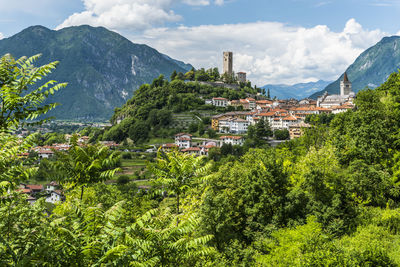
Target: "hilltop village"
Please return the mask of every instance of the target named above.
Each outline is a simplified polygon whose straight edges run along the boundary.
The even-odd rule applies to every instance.
[[[211,99],[205,99],[205,104],[211,105],[216,107],[237,110],[241,110],[227,112],[212,116],[211,121],[211,128],[220,134],[225,134],[216,139],[193,138],[192,134],[184,133],[175,134],[175,143],[171,143],[163,144],[163,148],[167,150],[174,148],[178,148],[183,152],[200,155],[208,155],[208,150],[213,147],[220,147],[224,144],[239,145],[244,145],[244,135],[246,135],[249,126],[254,126],[261,121],[269,126],[272,131],[287,130],[291,139],[297,138],[301,136],[305,129],[312,126],[305,122],[307,115],[336,114],[355,108],[353,102],[355,94],[352,90],[352,83],[348,78],[347,73],[344,73],[343,79],[340,84],[340,95],[330,95],[326,92],[316,100],[310,99],[304,99],[299,101],[294,99],[285,100],[269,99],[259,93],[255,96],[242,99],[229,100],[223,97],[214,97]],[[233,52],[223,52],[223,76],[228,77],[236,76],[237,83],[247,83],[246,72],[239,72],[235,75],[233,71]],[[225,86],[223,82],[218,86]],[[227,87],[233,85],[226,84]]]

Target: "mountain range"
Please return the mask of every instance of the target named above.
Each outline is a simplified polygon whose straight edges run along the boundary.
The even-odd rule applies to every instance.
[[[311,94],[318,92],[325,88],[325,87],[332,82],[320,80],[316,82],[302,83],[292,85],[288,85],[280,84],[279,85],[273,84],[268,84],[262,87],[267,91],[269,88],[270,92],[270,95],[272,98],[275,97],[279,99],[288,99],[292,98],[297,99],[302,99],[307,97]]]
[[[114,108],[121,106],[132,97],[134,90],[144,83],[149,83],[161,74],[167,77],[175,70],[179,72],[185,72],[191,69],[191,65],[171,58],[146,45],[133,43],[119,34],[102,27],[85,26],[67,27],[57,31],[41,26],[32,26],[13,36],[0,40],[0,56],[9,53],[16,58],[38,54],[43,54],[35,65],[42,65],[54,61],[61,61],[57,68],[48,78],[61,82],[68,82],[68,86],[49,98],[49,102],[57,102],[62,104],[49,113],[58,119],[81,120],[102,120],[109,119],[113,113]]]
[[[400,36],[393,36],[391,37],[385,37],[379,42],[365,51],[356,59],[354,63],[349,66],[346,71],[349,79],[352,83],[353,92],[357,92],[367,87],[374,88],[385,82],[391,73],[398,71],[400,68]],[[338,79],[319,92],[314,93],[310,97],[315,99],[326,91],[330,94],[338,94],[340,90],[340,82],[343,78],[342,74]]]

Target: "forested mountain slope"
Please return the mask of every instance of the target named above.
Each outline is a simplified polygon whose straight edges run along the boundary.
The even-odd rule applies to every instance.
[[[59,66],[49,78],[62,82],[68,82],[68,87],[48,100],[63,104],[48,114],[60,119],[106,120],[110,118],[115,107],[122,106],[132,95],[134,90],[138,88],[141,84],[150,82],[161,74],[170,75],[174,70],[184,73],[193,66],[175,60],[146,45],[135,44],[117,33],[108,30],[102,27],[81,26],[65,28],[57,31],[51,30],[41,26],[32,26],[11,37],[0,40],[0,55],[10,53],[16,58],[23,56],[29,56],[41,53],[42,55],[37,65],[60,60]]]

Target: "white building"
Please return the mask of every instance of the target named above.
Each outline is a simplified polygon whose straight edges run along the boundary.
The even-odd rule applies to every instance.
[[[227,119],[219,121],[219,132],[224,133],[231,133],[242,134],[247,132],[248,127],[250,124],[251,123],[246,120],[238,118],[227,118]]]
[[[292,125],[299,123],[301,120],[298,118],[294,116],[287,116],[282,119],[282,128],[284,129],[288,129],[289,131],[289,127]]]
[[[349,104],[345,105],[347,104],[340,106],[336,106],[332,107],[332,113],[335,114],[336,114],[340,113],[345,112],[348,110],[353,109],[354,105]]]
[[[39,159],[40,158],[49,158],[53,156],[54,154],[55,153],[51,150],[43,149],[38,151],[37,151]]]
[[[219,97],[220,98],[212,98],[212,105],[215,106],[220,107],[224,107],[228,106],[228,99]]]
[[[184,133],[180,133],[175,135],[175,143],[179,148],[180,149],[186,149],[191,147],[192,143],[192,135],[190,134]]]
[[[58,189],[59,187],[58,183],[54,181],[50,182],[52,183],[47,184],[45,190],[48,192],[54,191]]]
[[[63,201],[64,199],[64,197],[61,191],[59,190],[54,190],[56,191],[52,191],[49,196],[46,197],[46,202],[52,203],[55,204],[57,202]]]
[[[239,145],[243,145],[244,143],[244,138],[241,136],[221,136],[220,139],[221,140],[220,145],[221,147],[224,144]]]
[[[355,96],[355,94],[352,90],[352,85],[348,78],[347,74],[345,71],[343,78],[340,83],[340,95],[330,95],[326,92],[320,97],[318,97],[317,103],[317,107],[328,108],[332,108],[336,106],[341,106],[345,104],[345,103],[349,103],[352,104]]]

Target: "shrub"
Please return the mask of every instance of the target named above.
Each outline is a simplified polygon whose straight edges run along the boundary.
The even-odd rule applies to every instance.
[[[132,156],[130,152],[123,152],[121,156],[122,156],[123,159],[132,159]]]
[[[129,176],[127,175],[122,175],[117,178],[117,183],[121,185],[127,184],[130,180]]]

